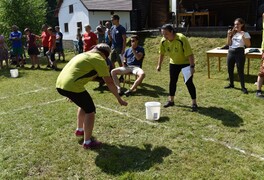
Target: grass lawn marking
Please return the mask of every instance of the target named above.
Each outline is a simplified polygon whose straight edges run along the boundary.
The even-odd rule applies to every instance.
[[[204,136],[203,140],[210,142],[215,142],[213,143],[219,144],[223,146],[228,148],[229,149],[234,150],[246,155],[254,157],[262,161],[264,161],[264,156],[258,155],[254,153],[251,153],[246,151],[241,148],[233,146],[227,143],[219,141],[215,139],[211,138],[205,138]]]

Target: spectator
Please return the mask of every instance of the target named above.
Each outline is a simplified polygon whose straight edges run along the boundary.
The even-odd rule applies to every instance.
[[[83,37],[81,33],[81,29],[79,26],[77,29],[77,33],[76,38],[78,42],[78,52],[79,54],[83,52],[83,42],[82,37]]]
[[[46,55],[47,63],[47,68],[51,68],[51,66],[49,58],[47,55],[47,53],[49,49],[49,41],[50,35],[47,30],[48,26],[49,25],[45,24],[42,27],[42,32],[41,37],[42,41],[43,53],[45,57]]]
[[[122,67],[122,63],[120,57],[120,55],[124,56],[123,55],[125,51],[126,45],[126,29],[119,23],[120,18],[118,15],[114,14],[111,19],[112,21],[113,26],[111,27],[110,34],[109,38],[112,43],[112,49],[110,58],[113,65],[115,68],[115,62],[117,61],[119,65],[119,67]],[[119,82],[123,82],[123,76],[120,76],[119,80],[121,81]]]
[[[65,56],[63,46],[63,41],[62,43],[63,38],[63,34],[60,32],[60,28],[59,26],[55,26],[56,34],[56,51],[58,54],[58,60],[60,60],[61,55],[63,59],[62,62],[65,62]]]
[[[105,43],[108,44],[111,48],[111,42],[109,38],[110,34],[111,24],[108,20],[105,24],[106,27],[105,32]]]
[[[122,67],[116,68],[111,71],[111,74],[115,84],[118,90],[119,95],[121,95],[123,94],[122,90],[121,92],[120,83],[117,77],[117,75],[121,75],[128,74],[132,73],[137,76],[137,79],[129,90],[127,90],[124,94],[127,96],[131,95],[132,92],[136,90],[137,86],[142,82],[145,77],[145,73],[144,72],[141,68],[142,68],[142,64],[144,57],[145,53],[144,52],[144,48],[138,45],[138,41],[139,39],[137,35],[133,35],[132,37],[131,35],[131,47],[125,50],[124,57],[125,59],[123,63],[125,65]]]
[[[105,42],[104,38],[105,40],[105,27],[103,25],[102,21],[99,21],[99,23],[97,27],[96,28],[95,34],[96,33],[98,38],[98,42],[100,43],[104,43]]]
[[[94,103],[89,93],[86,91],[85,84],[92,80],[97,76],[102,77],[106,83],[109,89],[114,95],[118,101],[120,105],[127,105],[127,102],[123,101],[119,95],[111,77],[110,77],[107,65],[106,60],[109,55],[110,49],[108,45],[103,43],[97,45],[91,50],[85,53],[80,54],[74,57],[63,69],[57,79],[56,86],[58,92],[62,95],[68,98],[78,106],[77,115],[77,128],[75,132],[75,136],[84,136],[83,148],[90,149],[99,148],[102,144],[101,142],[91,139],[94,125],[95,117],[95,111],[96,111]]]
[[[174,106],[174,98],[176,91],[178,77],[181,71],[181,69],[190,66],[191,77],[187,80],[186,85],[191,96],[192,100],[192,111],[197,111],[198,105],[197,107],[196,96],[196,89],[193,83],[193,75],[195,71],[195,62],[193,53],[190,45],[187,38],[183,34],[179,33],[175,33],[173,28],[171,25],[167,24],[162,26],[161,30],[163,37],[160,43],[160,54],[157,69],[157,71],[160,71],[162,62],[163,62],[164,56],[166,53],[170,58],[169,71],[170,75],[169,90],[169,99],[167,103],[163,106],[166,108],[170,106]]]
[[[117,61],[120,67],[121,65],[122,67],[122,63],[119,54],[123,55],[125,51],[126,45],[126,29],[119,23],[120,18],[117,14],[113,15],[111,19],[113,25],[110,30],[110,34],[109,39],[110,39],[112,43],[111,60],[113,64]]]
[[[35,69],[35,64],[37,64],[37,69],[40,69],[40,65],[39,61],[38,56],[40,53],[36,44],[36,39],[40,39],[41,37],[36,35],[30,32],[32,31],[28,28],[27,27],[24,31],[26,35],[27,41],[26,39],[27,44],[28,54],[30,56],[31,62],[32,64],[31,69]]]
[[[20,63],[22,68],[23,66],[24,68],[24,62],[25,64],[23,57],[23,56],[22,39],[21,41],[22,37],[22,33],[19,31],[17,26],[15,25],[13,25],[12,28],[12,32],[10,34],[9,38],[12,42],[12,48],[13,52],[12,50],[14,57],[15,55],[16,66],[19,67],[20,67]],[[21,57],[21,62],[19,62],[19,60]]]
[[[241,89],[244,94],[248,94],[248,92],[246,88],[245,89],[244,75],[245,55],[245,47],[249,47],[251,46],[250,37],[249,33],[245,31],[245,22],[242,18],[238,18],[234,20],[234,25],[233,29],[229,29],[227,33],[227,44],[229,47],[227,58],[227,63],[229,78],[230,83],[226,86],[225,85],[225,89],[235,88],[234,87],[234,68],[235,64],[237,65],[237,69],[238,73],[240,79]]]
[[[54,32],[53,33],[53,29],[52,27],[48,27],[48,29],[47,30],[50,36],[49,37],[48,44],[48,48],[49,48],[47,53],[51,66],[51,68],[55,70],[60,70],[57,67],[57,63],[55,59],[55,55],[56,43],[56,36]]]
[[[98,40],[96,34],[91,31],[91,27],[90,25],[86,25],[85,27],[85,31],[87,31],[83,34],[84,42],[84,47],[83,45],[84,52],[91,50],[94,45],[98,44]]]
[[[4,36],[2,35],[0,35],[0,69],[4,68],[3,67],[3,61],[5,61],[6,66],[8,69],[8,48],[5,42]]]

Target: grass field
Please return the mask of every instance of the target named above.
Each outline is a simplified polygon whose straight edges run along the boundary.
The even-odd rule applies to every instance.
[[[217,59],[212,59],[211,66],[211,79],[207,79],[206,51],[215,47],[225,45],[225,39],[219,38],[209,38],[189,37],[196,59],[196,71],[194,79],[197,91],[198,112],[190,112],[191,99],[180,75],[175,102],[176,106],[168,108],[161,108],[161,117],[159,121],[145,121],[145,102],[152,101],[158,101],[163,104],[167,99],[169,77],[168,72],[168,58],[163,64],[161,72],[155,72],[158,58],[158,45],[161,37],[149,37],[144,39],[144,45],[146,52],[143,68],[146,73],[146,78],[135,94],[124,98],[130,104],[126,107],[121,107],[106,87],[99,89],[97,82],[91,82],[86,87],[94,99],[97,109],[94,136],[104,143],[103,148],[95,151],[85,150],[81,147],[82,139],[74,137],[74,131],[76,127],[76,106],[68,102],[55,91],[55,82],[59,72],[45,69],[44,61],[41,70],[30,70],[28,63],[25,69],[19,69],[20,78],[10,78],[9,69],[0,70],[0,179],[126,179],[245,179],[264,179],[264,126],[262,113],[264,100],[255,97],[256,86],[254,84],[260,60],[251,60],[250,75],[246,76],[246,86],[249,91],[248,95],[243,94],[240,89],[238,78],[236,78],[235,85],[237,89],[227,90],[222,87],[228,84],[225,59],[222,59],[222,71],[218,72]],[[72,57],[73,53],[67,53],[67,61]],[[59,67],[63,67],[66,63],[59,63]]]

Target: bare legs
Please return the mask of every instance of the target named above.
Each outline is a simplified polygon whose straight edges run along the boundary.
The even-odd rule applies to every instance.
[[[77,127],[79,128],[83,128],[84,130],[84,140],[86,141],[90,139],[92,135],[93,128],[94,126],[95,114],[94,112],[90,113],[85,113],[85,111],[79,107],[77,111]]]

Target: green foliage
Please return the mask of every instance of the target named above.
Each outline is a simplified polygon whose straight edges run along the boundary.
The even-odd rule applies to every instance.
[[[30,28],[33,32],[37,34],[41,32],[41,27],[42,25],[45,21],[46,10],[47,4],[45,1],[41,0],[33,0],[35,1],[29,0],[1,0],[0,3],[0,12],[1,10],[0,17],[1,21],[0,28],[0,32],[4,34],[6,37],[10,33],[11,27],[12,25],[16,25],[19,27],[20,31],[23,31],[26,27]]]
[[[58,18],[54,16],[57,6],[57,1],[53,0],[46,0],[46,1],[48,4],[47,12],[46,17],[46,24],[47,24],[52,27],[56,26],[57,24],[58,26]]]

